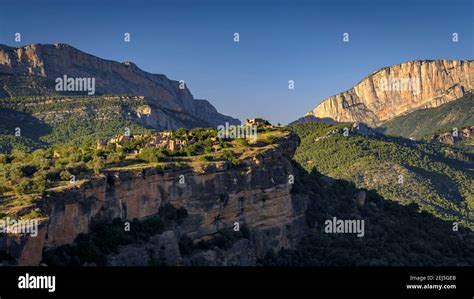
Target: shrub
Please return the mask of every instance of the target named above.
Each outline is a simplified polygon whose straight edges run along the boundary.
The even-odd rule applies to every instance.
[[[272,144],[276,142],[277,138],[274,136],[269,136],[265,138],[265,142],[269,144]]]
[[[137,156],[137,158],[147,162],[152,163],[160,162],[164,161],[166,157],[160,149],[154,148],[143,148]]]
[[[238,145],[244,147],[248,146],[249,144],[247,139],[243,138],[238,138],[240,139],[236,139],[237,146]]]
[[[69,181],[71,177],[72,174],[67,170],[65,170],[61,172],[59,176],[62,181]]]
[[[0,154],[0,164],[4,164],[8,163],[8,155],[4,154]]]
[[[21,215],[21,220],[29,220],[41,218],[44,216],[40,213],[39,209],[34,209],[35,210],[31,210],[29,213],[22,216]]]
[[[44,193],[46,189],[48,186],[48,182],[47,178],[48,174],[47,171],[43,170],[36,172],[33,177],[32,184],[32,191],[35,192],[40,193]]]
[[[199,154],[199,145],[197,144],[194,144],[187,146],[184,150],[187,156],[194,156]]]
[[[30,191],[31,189],[32,183],[30,179],[26,178],[22,178],[14,184],[13,184],[12,188],[15,193],[15,194],[19,195],[24,194]]]
[[[104,159],[103,158],[99,156],[95,156],[92,161],[91,160],[88,164],[89,167],[93,169],[94,173],[95,174],[99,174],[102,169],[105,165]]]
[[[14,160],[19,161],[20,161],[24,160],[27,156],[28,155],[26,151],[23,150],[18,148],[14,148],[11,153],[12,156]]]
[[[125,154],[123,153],[111,153],[107,155],[106,163],[117,163],[123,161],[125,158]]]
[[[178,137],[184,137],[188,134],[188,130],[184,128],[180,128],[175,131],[175,136]]]
[[[213,157],[209,155],[205,155],[200,157],[200,161],[205,162],[212,161],[213,159]]]
[[[236,156],[234,152],[230,150],[223,150],[222,155],[223,158],[228,161],[234,166],[237,166],[241,164],[241,162]]]
[[[204,153],[208,154],[212,153],[213,150],[211,146],[206,146],[204,149]]]

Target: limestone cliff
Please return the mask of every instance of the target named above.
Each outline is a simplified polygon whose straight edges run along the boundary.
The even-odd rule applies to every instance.
[[[431,60],[427,61],[412,61],[383,68],[369,75],[351,89],[330,97],[306,114],[321,118],[329,118],[339,122],[363,122],[372,126],[376,126],[395,117],[418,109],[436,107],[459,98],[474,88],[474,62],[470,60],[463,61],[455,60]]]
[[[278,140],[276,144],[262,152],[245,158],[241,166],[233,167],[226,162],[210,163],[192,167],[175,165],[165,170],[150,167],[135,170],[117,171],[109,171],[103,176],[63,190],[51,192],[36,204],[47,217],[41,224],[38,237],[9,235],[0,237],[0,250],[12,256],[19,265],[39,265],[43,251],[73,242],[79,234],[88,234],[92,222],[107,224],[118,218],[123,220],[142,219],[157,214],[161,207],[169,204],[178,209],[185,209],[188,215],[179,226],[153,238],[150,242],[158,242],[161,248],[168,248],[164,255],[173,257],[168,259],[170,264],[179,264],[180,256],[177,241],[179,237],[185,236],[196,242],[210,237],[220,229],[233,227],[235,222],[248,228],[252,234],[252,239],[239,241],[229,252],[205,252],[215,264],[235,264],[229,260],[242,257],[242,252],[250,255],[243,264],[251,264],[256,258],[260,258],[270,251],[275,251],[293,246],[304,231],[305,225],[304,213],[307,203],[291,197],[290,192],[292,185],[289,176],[294,173],[290,160],[298,144],[297,135],[290,134]],[[111,264],[120,265],[133,263],[133,258],[123,258],[119,255],[111,258]],[[121,254],[127,254],[127,247]]]
[[[190,118],[202,119],[203,125],[216,126],[228,122],[232,124],[240,124],[239,120],[220,114],[208,101],[195,99],[186,86],[177,81],[171,80],[164,75],[145,72],[130,62],[119,63],[119,62],[102,59],[86,53],[66,44],[33,44],[22,47],[15,48],[0,44],[0,97],[40,95],[49,95],[58,93],[55,89],[55,80],[64,76],[71,78],[95,78],[95,95],[102,95],[107,94],[144,96],[150,104],[155,121],[153,125],[157,123],[165,129],[175,129],[181,125],[180,121],[174,121],[172,114],[188,114]]]

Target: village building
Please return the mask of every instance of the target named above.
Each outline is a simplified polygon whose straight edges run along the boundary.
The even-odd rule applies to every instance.
[[[137,135],[132,137],[123,135],[117,136],[109,140],[99,140],[97,143],[97,149],[105,149],[108,144],[113,144],[118,148],[122,147],[122,144],[136,138],[140,138],[144,139],[148,146],[158,148],[166,148],[172,151],[178,151],[184,148],[186,145],[195,143],[196,141],[195,137],[192,137],[191,140],[185,140],[174,138],[172,132],[167,131],[165,132],[160,132],[155,134],[149,135]]]
[[[108,145],[108,141],[106,139],[102,139],[97,142],[97,147],[95,147],[99,150],[103,150],[106,149],[107,145]]]
[[[255,125],[258,126],[265,126],[263,127],[271,126],[270,122],[261,118],[252,118],[250,119],[246,119],[246,124],[244,125],[249,126]]]

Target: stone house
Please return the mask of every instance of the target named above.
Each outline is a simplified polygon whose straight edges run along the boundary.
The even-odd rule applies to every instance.
[[[268,121],[261,118],[252,118],[250,119],[246,119],[246,123],[245,125],[249,126],[253,125],[260,126],[271,126],[271,125]]]
[[[105,139],[100,139],[102,140],[98,140],[96,148],[99,150],[103,150],[106,149],[107,145],[108,145],[108,141]]]

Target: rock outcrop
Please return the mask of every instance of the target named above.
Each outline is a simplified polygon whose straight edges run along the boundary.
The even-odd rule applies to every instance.
[[[330,118],[338,122],[363,122],[371,126],[376,126],[397,116],[419,109],[435,107],[462,97],[465,93],[474,89],[474,61],[470,60],[463,61],[455,60],[430,60],[428,61],[412,61],[384,68],[372,73],[351,89],[333,96],[325,100],[305,115],[312,115],[319,118]]]
[[[186,209],[187,216],[181,224],[160,235],[153,237],[147,246],[169,248],[165,251],[158,254],[169,264],[183,264],[179,251],[177,240],[184,236],[195,242],[208,239],[221,229],[233,228],[236,222],[250,230],[251,238],[247,241],[239,241],[226,251],[201,252],[200,256],[195,256],[184,264],[199,264],[200,259],[206,260],[206,264],[218,264],[233,265],[239,263],[235,260],[243,259],[246,265],[254,263],[255,259],[264,257],[270,251],[274,252],[293,246],[304,232],[306,202],[291,197],[290,192],[292,186],[290,177],[293,173],[293,167],[290,161],[298,144],[298,137],[292,133],[278,140],[276,145],[258,154],[244,158],[242,166],[234,167],[223,161],[212,164],[203,164],[195,167],[174,165],[165,170],[151,167],[133,170],[107,172],[102,178],[98,178],[55,192],[50,192],[36,205],[47,218],[41,222],[38,236],[22,235],[0,235],[0,250],[11,256],[20,265],[39,265],[43,251],[74,242],[79,234],[86,234],[90,231],[92,223],[110,223],[115,219],[129,220],[146,218],[157,214],[164,205],[171,205],[177,209]],[[128,264],[139,265],[148,261],[136,256],[130,258],[130,252],[135,252],[133,247],[124,249],[121,253],[110,258],[110,264],[123,265],[126,260]]]
[[[451,132],[447,132],[433,135],[431,139],[432,141],[436,141],[440,143],[451,145],[454,145],[455,143],[464,142],[464,144],[469,145],[474,145],[474,126],[469,126],[471,127],[466,127],[461,129],[457,129],[457,128]]]
[[[202,120],[204,125],[214,126],[221,125],[227,122],[231,124],[240,124],[239,120],[220,114],[207,100],[196,100],[185,85],[185,83],[168,79],[165,75],[153,74],[143,71],[131,62],[120,63],[115,61],[105,60],[83,52],[66,44],[34,44],[26,46],[15,48],[0,44],[0,97],[40,95],[48,95],[57,94],[55,80],[66,75],[69,78],[95,78],[95,95],[102,95],[107,94],[144,96],[149,103],[151,109],[150,114],[155,120],[152,124],[165,129],[173,129],[178,128],[185,117],[181,116],[181,121],[174,121],[173,114],[187,114],[188,118]]]

